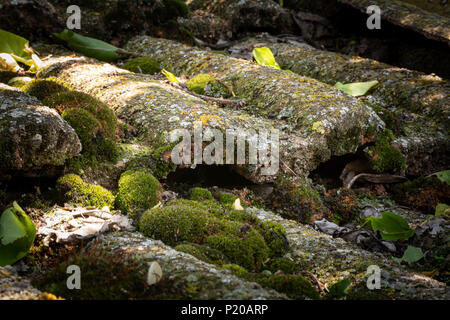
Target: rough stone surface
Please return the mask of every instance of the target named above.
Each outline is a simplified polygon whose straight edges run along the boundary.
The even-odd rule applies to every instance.
[[[23,278],[18,276],[15,270],[10,265],[5,267],[0,267],[0,300],[35,300],[40,298],[41,292],[32,286],[29,280]]]
[[[417,272],[412,271],[399,264],[393,259],[379,253],[373,253],[362,249],[353,244],[346,242],[342,239],[335,238],[315,230],[310,225],[303,225],[291,220],[287,220],[277,215],[267,211],[261,210],[247,209],[256,213],[259,219],[280,223],[286,230],[292,253],[291,258],[311,272],[321,281],[326,284],[331,284],[348,277],[354,284],[363,283],[362,287],[358,293],[362,299],[370,291],[365,286],[368,277],[366,273],[368,266],[377,265],[381,270],[381,291],[389,297],[399,299],[450,299],[450,290],[445,284]]]
[[[126,232],[122,233],[112,233],[104,235],[99,238],[106,247],[114,252],[114,250],[123,250],[131,253],[149,263],[157,261],[161,267],[163,274],[169,276],[169,279],[174,280],[174,285],[187,283],[190,288],[191,296],[184,298],[189,299],[201,299],[247,300],[286,299],[286,296],[270,289],[264,289],[260,285],[243,280],[233,275],[228,270],[220,270],[216,266],[203,262],[188,254],[177,251],[165,245],[160,241],[146,238],[139,233],[133,233]]]
[[[339,2],[350,5],[360,10],[365,13],[368,7],[372,5],[376,5],[381,8],[382,14],[382,18],[392,23],[415,31],[429,38],[446,43],[450,45],[450,21],[447,17],[428,11],[426,11],[409,3],[396,0],[338,0]]]
[[[250,59],[252,50],[256,47],[269,47],[274,54],[277,61],[282,67],[304,76],[308,76],[333,86],[337,82],[348,83],[365,81],[378,80],[379,84],[369,92],[370,96],[361,98],[371,105],[377,105],[389,112],[394,112],[401,120],[398,124],[405,133],[393,142],[402,152],[405,156],[408,167],[407,173],[412,175],[427,174],[446,169],[449,161],[447,152],[450,148],[449,130],[450,126],[450,82],[435,75],[429,75],[419,72],[393,66],[369,59],[318,50],[305,43],[273,37],[266,34],[262,34],[239,42],[229,49],[232,55]]]
[[[337,156],[355,152],[358,147],[374,139],[378,131],[385,126],[372,109],[350,96],[330,86],[312,79],[263,66],[243,60],[192,48],[172,41],[143,36],[134,38],[127,44],[127,48],[158,60],[161,65],[179,75],[186,74],[191,76],[201,73],[210,73],[225,82],[231,83],[234,91],[238,97],[246,99],[246,103],[242,110],[249,114],[263,118],[273,118],[274,127],[280,129],[283,134],[294,134],[298,137],[290,141],[291,145],[290,152],[301,153],[304,159],[305,152],[311,153],[315,159],[287,164],[296,172],[303,174],[312,170],[321,162],[328,160],[332,155]],[[299,144],[304,146],[301,151],[297,148]],[[294,153],[294,157],[301,157]]]
[[[45,174],[45,170],[38,173],[39,168],[59,166],[63,165],[65,160],[78,155],[81,150],[81,144],[74,130],[67,122],[62,119],[56,110],[43,106],[34,98],[15,88],[0,83],[0,171],[20,171],[24,174],[38,175]]]

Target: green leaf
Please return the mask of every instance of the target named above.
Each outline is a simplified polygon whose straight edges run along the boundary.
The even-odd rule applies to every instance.
[[[351,283],[349,279],[344,279],[332,285],[329,289],[329,294],[336,297],[342,297],[346,294],[346,290]]]
[[[366,218],[366,222],[364,226],[367,224],[370,225],[373,231],[380,231],[383,240],[390,241],[395,241],[401,239],[407,240],[414,235],[414,229],[410,228],[408,223],[405,219],[398,215],[391,212],[383,212],[381,218],[371,217]]]
[[[170,72],[164,69],[161,70],[161,71],[166,77],[170,82],[174,83],[178,83],[180,82],[173,73]]]
[[[22,63],[31,67],[29,71],[35,71],[41,67],[42,63],[38,56],[34,53],[32,49],[29,45],[29,41],[19,36],[1,29],[0,30],[0,38],[3,41],[0,41],[0,53],[6,53],[8,54],[17,61]]]
[[[447,171],[442,171],[435,174],[439,180],[446,183],[450,185],[450,170],[445,170]]]
[[[281,70],[281,69],[277,62],[276,61],[274,56],[270,49],[266,47],[263,47],[259,48],[255,48],[252,53],[255,59],[258,64],[271,67],[271,68]]]
[[[95,58],[99,60],[108,62],[116,60],[122,57],[118,52],[120,49],[110,44],[100,40],[89,37],[82,36],[72,31],[66,29],[60,33],[54,33],[53,35],[62,40],[66,41],[69,47],[72,49],[89,57]]]
[[[33,243],[36,233],[36,229],[34,225],[25,213],[15,201],[13,206],[4,211],[0,217],[0,266],[12,264],[25,256]]]
[[[440,203],[436,206],[435,211],[435,215],[436,217],[443,216],[450,216],[450,206],[446,204]]]
[[[364,95],[373,87],[378,84],[378,80],[373,80],[375,81],[364,82],[360,82],[345,84],[338,82],[334,85],[334,87],[343,91],[355,97],[363,96]]]
[[[401,258],[396,258],[394,259],[400,263],[402,262],[406,262],[409,264],[414,263],[418,261],[424,257],[424,255],[421,249],[413,246],[408,246],[403,255]]]

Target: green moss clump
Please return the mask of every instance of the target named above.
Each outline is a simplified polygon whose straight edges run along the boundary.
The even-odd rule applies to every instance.
[[[232,205],[236,199],[237,197],[231,193],[221,192],[219,195],[219,202],[224,205]]]
[[[380,134],[377,138],[375,145],[370,147],[365,150],[366,157],[367,157],[371,166],[376,172],[381,173],[386,172],[390,172],[394,173],[404,171],[406,168],[406,163],[404,158],[401,152],[397,149],[391,146],[390,142],[394,140],[395,138],[391,130],[386,129],[383,134]]]
[[[171,246],[181,245],[180,250],[192,254],[202,260],[219,265],[226,263],[235,263],[249,270],[261,270],[264,261],[268,258],[285,251],[287,247],[276,248],[274,244],[279,245],[271,238],[274,234],[281,235],[281,230],[252,216],[255,220],[250,224],[245,221],[251,220],[227,214],[226,210],[217,208],[219,204],[213,200],[207,200],[202,202],[180,199],[168,202],[165,206],[151,209],[145,212],[140,219],[139,228],[146,236],[161,240]],[[286,242],[279,242],[288,245],[283,233],[283,238]],[[219,251],[221,255],[210,253]]]
[[[270,251],[266,244],[262,235],[252,228],[245,230],[247,225],[234,224],[230,222],[228,226],[230,229],[226,232],[209,236],[203,242],[208,246],[223,252],[226,257],[232,262],[241,266],[249,270],[260,270],[264,261],[269,257]]]
[[[311,284],[310,282],[300,275],[277,275],[255,274],[251,274],[247,279],[258,283],[262,286],[267,288],[271,288],[281,293],[285,293],[289,298],[296,299],[303,299],[307,298],[312,299],[320,299],[320,295],[318,293]]]
[[[180,0],[165,0],[164,3],[168,18],[172,19],[178,16],[185,17],[189,14],[189,8],[185,3],[184,1]]]
[[[205,90],[204,90],[207,84],[214,79],[213,75],[209,74],[197,74],[197,75],[193,77],[187,82],[187,86],[189,90],[198,94],[204,95],[205,94]]]
[[[234,210],[227,213],[227,218],[231,220],[249,224],[259,232],[263,237],[270,250],[270,256],[280,256],[286,253],[288,249],[289,245],[288,241],[286,237],[286,233],[280,224],[274,222],[268,221],[262,221],[255,216],[255,215],[245,211],[239,210]]]
[[[295,269],[296,263],[291,260],[290,259],[281,257],[282,258],[274,258],[270,260],[265,264],[265,268],[273,273],[278,272],[276,271],[280,270],[287,274],[293,273]]]
[[[208,216],[208,212],[199,208],[191,207],[180,204],[175,204],[167,206],[152,209],[145,212],[140,219],[139,226],[140,231],[145,235],[152,238],[160,240],[171,246],[175,246],[179,243],[186,242],[201,243],[203,239],[208,233],[211,226],[215,221],[211,221]]]
[[[111,192],[100,186],[92,185],[83,181],[79,176],[73,174],[69,174],[57,179],[56,190],[61,194],[64,201],[76,205],[88,207],[91,206],[101,208],[105,206],[112,208],[114,203],[114,197]]]
[[[152,75],[160,72],[162,69],[158,62],[156,60],[146,57],[137,57],[139,58],[135,58],[128,60],[123,66],[122,64],[121,68],[137,73],[151,74]]]
[[[96,163],[98,159],[112,161],[116,160],[119,154],[119,149],[116,143],[115,135],[117,124],[117,119],[113,111],[105,104],[91,96],[82,92],[75,91],[67,84],[55,78],[52,77],[40,80],[34,80],[22,87],[22,90],[38,98],[44,104],[57,110],[62,116],[75,130],[82,144],[82,154],[78,162],[82,164]]]
[[[213,197],[210,191],[206,189],[202,188],[192,188],[190,191],[190,198],[191,200],[200,201],[209,200],[213,200]]]
[[[118,192],[116,198],[116,202],[117,208],[121,210],[124,213],[133,216],[141,211],[151,208],[157,204],[161,197],[161,186],[158,180],[152,175],[142,168],[141,170],[133,171],[129,170],[123,173],[120,178],[118,184]]]
[[[249,274],[249,273],[247,270],[240,266],[235,264],[226,264],[221,267],[224,269],[231,271],[232,274],[238,277],[243,278],[247,278]]]
[[[200,260],[213,264],[218,265],[222,265],[229,262],[223,253],[217,250],[210,248],[206,246],[192,243],[188,243],[186,244],[181,244],[173,248],[178,251],[184,252],[190,254],[194,256]]]
[[[50,77],[45,79],[37,79],[30,82],[24,85],[21,89],[25,92],[37,98],[42,101],[46,98],[51,95],[69,91],[72,89],[70,85],[54,77]]]

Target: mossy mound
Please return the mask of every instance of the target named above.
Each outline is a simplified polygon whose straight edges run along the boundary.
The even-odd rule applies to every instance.
[[[133,171],[129,170],[123,173],[120,178],[118,184],[118,192],[116,198],[116,206],[124,213],[133,216],[138,213],[153,207],[157,204],[161,197],[162,188],[158,180],[151,174],[142,168],[141,170]]]
[[[224,269],[229,270],[232,274],[238,276],[236,277],[244,278],[248,277],[249,273],[246,269],[238,265],[234,264],[226,264],[221,267]]]
[[[390,142],[394,140],[395,138],[392,131],[387,128],[382,134],[378,135],[375,145],[368,148],[364,150],[366,156],[372,169],[379,173],[389,172],[394,173],[398,173],[406,169],[406,163],[404,158],[401,152],[397,149],[391,146]]]
[[[296,264],[291,260],[290,259],[281,257],[282,258],[274,258],[270,260],[265,264],[265,268],[273,273],[274,273],[280,270],[284,272],[286,274],[290,274],[294,272]]]
[[[200,201],[209,200],[213,200],[213,197],[210,191],[206,189],[202,188],[192,188],[190,191],[190,198],[191,200]]]
[[[114,197],[111,192],[102,187],[86,183],[78,176],[74,174],[69,174],[62,177],[57,180],[56,189],[61,195],[64,201],[80,206],[88,207],[92,206],[100,208],[107,206],[112,208],[114,203]]]
[[[435,176],[428,177],[420,177],[412,181],[405,182],[394,188],[394,200],[398,203],[410,207],[415,208],[425,213],[434,215],[436,206],[440,203],[450,203],[450,189],[447,183],[441,181]]]
[[[279,292],[284,293],[290,298],[299,300],[307,298],[312,299],[320,299],[320,295],[313,287],[310,282],[300,275],[283,275],[249,274],[247,279],[258,283],[262,286],[267,288],[271,288]]]
[[[187,253],[192,255],[201,260],[212,264],[221,265],[228,263],[229,261],[223,253],[219,251],[206,246],[192,243],[177,245],[174,249],[178,251]]]
[[[148,74],[152,75],[160,72],[162,69],[158,62],[153,59],[146,57],[140,57],[128,60],[125,64],[120,67],[122,68],[131,71],[131,72]]]
[[[37,98],[42,101],[51,95],[69,91],[73,88],[68,84],[54,77],[50,77],[45,79],[37,79],[30,82],[24,85],[21,89],[25,92]]]
[[[219,265],[230,262],[241,266],[249,270],[260,270],[267,259],[285,253],[288,245],[283,228],[259,220],[250,213],[231,213],[227,209],[214,200],[208,200],[201,202],[181,199],[168,202],[165,206],[151,209],[145,212],[140,219],[139,226],[141,232],[152,238],[161,240],[170,246],[179,246],[180,251],[189,253],[202,260]]]
[[[232,205],[237,198],[236,196],[231,193],[224,192],[220,192],[222,193],[219,193],[219,202],[223,205]]]
[[[22,87],[22,90],[38,98],[43,104],[56,109],[62,116],[74,129],[80,139],[82,146],[82,159],[77,159],[83,163],[97,162],[99,160],[115,161],[119,154],[119,149],[116,143],[115,135],[117,124],[117,119],[114,112],[106,105],[88,94],[72,90],[70,85],[52,77],[45,79],[34,80]]]

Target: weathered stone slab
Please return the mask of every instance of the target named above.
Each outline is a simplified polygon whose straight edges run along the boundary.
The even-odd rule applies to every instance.
[[[333,85],[337,82],[347,83],[376,80],[380,83],[369,92],[369,97],[360,98],[374,107],[378,106],[400,119],[394,124],[405,133],[393,142],[404,153],[408,166],[407,173],[415,175],[420,174],[427,174],[445,169],[448,165],[448,151],[450,147],[449,131],[450,127],[450,82],[435,75],[429,75],[416,71],[396,67],[370,59],[319,50],[301,42],[288,40],[284,42],[277,38],[264,34],[255,37],[243,40],[229,49],[232,55],[242,56],[247,59],[252,59],[251,52],[256,47],[269,47],[273,52],[278,63],[284,68],[289,69],[298,74],[314,78],[320,81]]]
[[[336,156],[354,152],[360,146],[375,139],[376,133],[385,126],[372,109],[350,96],[330,86],[309,78],[259,65],[244,60],[232,58],[219,54],[192,48],[173,41],[142,36],[133,39],[127,44],[127,49],[138,52],[155,59],[164,67],[179,75],[186,74],[191,76],[201,73],[211,73],[221,80],[232,84],[233,90],[238,97],[246,99],[247,103],[241,110],[260,118],[271,118],[276,128],[281,130],[283,134],[293,134],[298,137],[289,141],[293,144],[289,151],[297,158],[304,157],[305,153],[312,152],[315,159],[313,163],[306,161],[290,163],[293,170],[298,173],[310,172],[318,163],[328,160],[332,155]],[[302,150],[296,149],[295,145],[297,141],[303,146]]]
[[[233,275],[228,270],[220,270],[216,266],[203,262],[192,256],[183,252],[179,252],[165,245],[160,241],[147,238],[136,232],[132,233],[124,232],[126,233],[113,233],[99,236],[100,244],[113,252],[120,250],[131,253],[144,261],[150,263],[156,260],[161,267],[163,274],[169,277],[173,282],[175,287],[182,287],[188,284],[191,289],[189,294],[187,291],[182,298],[199,300],[208,299],[254,300],[271,299],[277,300],[282,299],[287,299],[286,296],[270,289],[264,289],[260,285],[243,280]]]
[[[443,42],[450,45],[450,19],[442,15],[432,12],[424,10],[409,3],[397,0],[338,0],[339,2],[350,5],[366,13],[368,7],[372,5],[376,5],[381,8],[382,14],[382,18],[396,25],[410,29],[423,35],[428,38]]]
[[[41,298],[42,292],[32,286],[30,281],[19,276],[17,274],[13,267],[9,266],[4,267],[0,267],[0,300],[36,300]]]
[[[24,175],[47,175],[47,171],[42,169],[64,165],[65,160],[78,155],[81,150],[81,144],[78,137],[72,127],[62,119],[56,110],[41,105],[36,98],[30,96],[15,88],[0,83],[0,172],[20,171]]]
[[[373,299],[374,297],[388,299],[432,299],[441,300],[450,298],[450,291],[446,285],[425,275],[409,270],[392,259],[382,254],[369,252],[341,239],[332,237],[323,233],[316,231],[309,225],[303,225],[291,220],[284,219],[277,215],[267,211],[261,210],[247,209],[255,212],[259,219],[280,223],[286,230],[292,253],[291,258],[314,274],[322,282],[329,285],[345,278],[351,279],[354,288],[350,288],[351,299]],[[367,269],[371,265],[377,265],[381,270],[381,289],[373,292],[366,287],[368,276],[366,275]]]
[[[125,120],[139,130],[139,134],[147,144],[153,147],[159,147],[162,139],[167,138],[169,132],[175,129],[185,129],[192,130],[194,121],[202,121],[203,128],[210,127],[222,130],[233,129],[240,133],[244,130],[253,129],[257,131],[275,128],[280,129],[280,160],[287,164],[300,175],[305,175],[334,154],[343,154],[356,151],[357,147],[373,138],[377,131],[383,124],[372,110],[356,100],[329,87],[312,80],[313,85],[306,83],[305,87],[308,91],[302,93],[303,78],[279,72],[273,73],[283,78],[294,77],[291,90],[297,91],[300,96],[307,96],[306,100],[315,101],[315,89],[323,88],[322,94],[333,106],[325,110],[318,109],[328,107],[324,102],[318,103],[316,112],[304,115],[302,130],[282,120],[275,121],[251,114],[245,110],[225,109],[211,104],[162,82],[157,77],[131,73],[113,66],[85,58],[65,56],[52,58],[44,60],[47,66],[40,76],[52,75],[73,85],[75,89],[91,94],[111,106],[119,117]],[[234,166],[238,171],[249,179],[258,183],[274,181],[277,176],[261,175],[260,164],[256,166]],[[261,73],[259,78],[264,79],[265,71],[272,75],[272,70],[254,65],[242,60],[233,59],[250,70],[256,67]],[[284,86],[275,79],[270,79],[267,75],[262,85],[271,85],[272,89],[266,95]],[[301,108],[301,99],[297,98],[298,104],[278,105],[284,108],[285,118],[296,108]],[[314,121],[323,121],[323,131],[317,132],[312,128]],[[284,93],[285,98],[291,98],[292,94]],[[285,169],[280,165],[279,174]],[[240,74],[245,77],[251,77],[247,74]],[[270,105],[273,100],[264,102]],[[259,106],[264,110],[264,104]],[[308,110],[307,105],[302,108]]]

